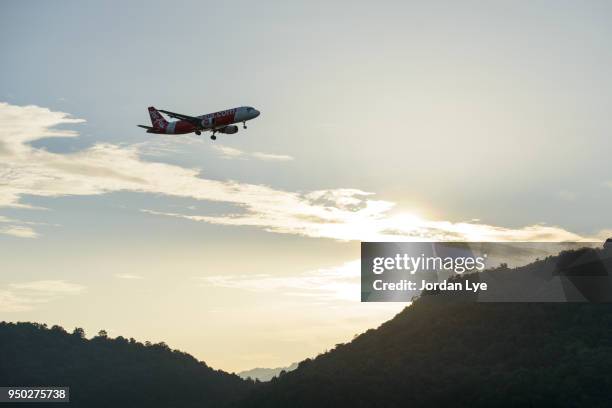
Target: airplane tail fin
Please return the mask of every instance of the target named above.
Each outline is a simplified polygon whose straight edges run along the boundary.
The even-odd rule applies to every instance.
[[[148,109],[152,124],[155,129],[166,129],[168,123],[155,107],[150,106]]]

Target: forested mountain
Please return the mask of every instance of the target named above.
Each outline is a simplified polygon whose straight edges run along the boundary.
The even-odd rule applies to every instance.
[[[1,323],[0,324],[0,386],[40,385],[45,386],[70,386],[71,407],[218,407],[232,401],[254,386],[253,382],[243,380],[236,375],[214,370],[188,354],[168,348],[164,343],[154,344],[144,344],[121,337],[110,340],[103,331],[91,340],[84,339],[84,331],[77,329],[71,334],[57,326],[50,328],[36,323]]]
[[[0,323],[0,385],[69,385],[73,407],[235,407],[239,408],[310,407],[514,407],[519,406],[612,407],[612,303],[480,303],[469,297],[429,292],[425,294],[391,320],[358,336],[349,343],[336,345],[331,351],[301,362],[296,370],[282,374],[268,383],[255,383],[211,368],[187,354],[169,349],[165,344],[143,344],[120,337],[110,340],[103,331],[89,341],[78,328],[71,334],[56,326],[51,328],[33,323]],[[593,259],[600,253],[587,250],[545,259],[515,270],[504,268],[489,273],[504,276],[513,273],[541,274],[548,265],[558,265],[581,276],[592,272],[601,278],[609,265],[587,262],[576,268],[568,268],[577,259]]]
[[[542,406],[577,407],[612,407],[612,303],[477,303],[468,297],[451,294],[426,293],[390,321],[357,337],[348,344],[339,344],[331,351],[301,362],[298,368],[260,386],[238,405],[242,408],[275,407],[494,407]],[[601,263],[581,263],[579,268],[566,268],[575,260],[596,259],[602,252],[588,249],[568,252],[513,270],[504,267],[490,273],[504,275],[511,273],[540,274],[547,265],[561,265],[562,273],[602,275]]]
[[[262,385],[238,406],[243,407],[437,407],[444,406],[495,407],[528,406],[609,407],[612,403],[612,304],[498,304],[456,303],[423,297],[380,328],[362,334],[349,344],[337,345],[335,349],[314,359],[301,362],[298,369]]]

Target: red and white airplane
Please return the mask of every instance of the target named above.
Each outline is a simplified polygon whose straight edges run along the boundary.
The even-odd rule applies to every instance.
[[[216,133],[233,134],[238,133],[238,126],[233,124],[243,122],[243,128],[247,129],[246,122],[259,116],[260,112],[252,107],[244,106],[198,116],[190,116],[162,110],[158,110],[153,107],[149,107],[148,109],[151,120],[153,126],[137,125],[142,128],[147,129],[147,133],[166,134],[185,134],[193,132],[199,136],[204,131],[212,131],[211,139],[216,140]],[[177,121],[169,122],[160,114],[163,113],[173,118],[178,119]]]

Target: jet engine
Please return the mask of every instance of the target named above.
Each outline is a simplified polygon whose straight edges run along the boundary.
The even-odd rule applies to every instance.
[[[223,128],[218,130],[218,132],[226,134],[234,134],[238,132],[238,126],[232,125],[231,126],[227,126]]]

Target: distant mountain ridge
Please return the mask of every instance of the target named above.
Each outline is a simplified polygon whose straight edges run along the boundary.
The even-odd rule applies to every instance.
[[[256,379],[260,381],[270,381],[273,377],[277,377],[282,371],[287,372],[295,370],[298,366],[298,363],[294,363],[289,366],[285,367],[269,368],[256,368],[243,371],[236,374],[245,380],[250,378],[254,380]]]

